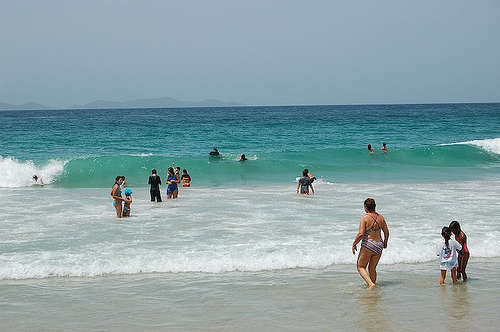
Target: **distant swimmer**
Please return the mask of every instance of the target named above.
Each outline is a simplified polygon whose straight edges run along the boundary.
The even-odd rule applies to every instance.
[[[367,148],[370,154],[373,154],[375,152],[371,144],[368,144]]]
[[[244,161],[248,160],[245,155],[246,154],[242,154],[238,160],[239,161]]]
[[[219,156],[220,154],[217,148],[215,148],[211,151],[210,151],[209,155],[214,156]]]
[[[33,177],[32,177],[35,182],[36,183],[40,185],[40,186],[44,186],[44,184],[41,178],[40,179],[37,175],[33,175]]]
[[[383,142],[381,149],[384,153],[388,153],[387,152],[386,142]]]

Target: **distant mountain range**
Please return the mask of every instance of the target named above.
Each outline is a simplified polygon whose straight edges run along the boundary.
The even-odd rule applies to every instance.
[[[0,102],[0,110],[36,110],[49,109],[53,109],[50,107],[48,107],[37,103],[31,102],[20,105],[16,105],[5,103]]]
[[[198,102],[181,101],[168,97],[164,97],[162,98],[154,98],[131,100],[122,102],[99,100],[83,105],[77,105],[66,108],[59,108],[62,109],[111,109],[134,108],[162,108],[185,107],[213,107],[236,106],[243,106],[244,104],[233,102],[223,102],[218,100],[210,99]],[[0,110],[32,110],[55,109],[55,108],[46,106],[32,102],[20,105],[16,105],[0,102]]]

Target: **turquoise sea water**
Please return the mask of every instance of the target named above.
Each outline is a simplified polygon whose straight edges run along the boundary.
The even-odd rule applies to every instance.
[[[444,104],[438,105],[320,106],[161,109],[17,111],[0,113],[0,166],[7,171],[12,167],[25,168],[26,173],[12,172],[10,177],[0,176],[0,187],[22,187],[33,172],[39,173],[49,182],[58,187],[108,187],[117,174],[126,174],[129,184],[139,187],[147,187],[147,178],[152,168],[158,169],[162,177],[172,163],[187,169],[199,186],[237,186],[263,182],[284,183],[294,180],[306,166],[318,177],[330,182],[375,181],[432,181],[481,179],[497,176],[500,165],[499,104]],[[377,151],[384,140],[390,149],[388,155],[378,151],[372,156],[367,154],[366,145],[371,144]],[[210,158],[207,153],[215,146],[222,152],[222,158]],[[243,152],[250,160],[244,163],[234,163]]]
[[[369,330],[375,325],[379,330],[439,329],[450,313],[444,304],[452,302],[457,311],[454,318],[468,330],[486,331],[500,322],[493,313],[500,305],[500,291],[494,286],[500,255],[496,240],[500,235],[498,197],[500,166],[500,104],[445,104],[437,105],[318,106],[102,110],[0,111],[0,290],[2,301],[1,330],[240,330],[244,331]],[[373,293],[368,292],[356,270],[351,248],[366,197],[374,197],[391,230],[388,248],[383,253],[378,270],[380,287]],[[468,283],[438,287],[439,272],[434,250],[442,227],[457,219],[468,236],[471,253]],[[147,179],[153,167],[163,176],[172,162],[188,170],[193,179],[191,188],[180,188],[178,200],[150,203]],[[125,175],[133,193],[132,218],[117,221],[109,193],[116,175]],[[306,166],[318,179],[313,196],[296,195],[296,179]],[[216,146],[223,155],[219,158],[208,157],[208,152]],[[47,184],[41,188],[31,180],[35,173]],[[379,150],[384,140],[390,149],[386,154]],[[242,152],[250,159],[245,162],[236,162]],[[367,143],[374,146],[376,154],[368,154]]]

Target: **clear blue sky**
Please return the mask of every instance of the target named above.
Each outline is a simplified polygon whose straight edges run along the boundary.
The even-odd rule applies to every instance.
[[[403,103],[476,102],[500,101],[500,1],[496,0],[377,0],[314,1],[274,0],[270,1],[210,0],[154,0],[88,0],[84,1],[54,0],[0,0],[0,101],[15,104],[33,101],[55,108],[87,103],[99,99],[118,101],[167,96],[184,101],[200,101],[209,98],[255,105]]]

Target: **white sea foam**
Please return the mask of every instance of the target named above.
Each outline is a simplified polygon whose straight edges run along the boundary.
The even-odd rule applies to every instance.
[[[369,196],[376,198],[378,211],[385,216],[391,231],[388,248],[384,252],[380,264],[398,265],[435,261],[434,247],[440,239],[440,229],[452,220],[459,220],[467,235],[472,257],[500,257],[500,248],[494,245],[494,239],[500,235],[496,222],[496,194],[499,182],[475,182],[412,184],[386,184],[377,186],[362,184],[335,184],[319,181],[315,184],[316,193],[309,196],[295,194],[295,184],[270,186],[261,188],[181,188],[179,199],[155,203],[149,202],[148,188],[134,188],[131,219],[116,220],[108,189],[31,188],[17,189],[0,188],[0,246],[0,279],[50,278],[56,276],[87,277],[147,273],[180,273],[189,272],[222,273],[237,271],[266,271],[301,268],[320,269],[339,264],[354,266],[357,257],[351,253],[351,246],[358,229],[359,217],[363,214],[362,201]],[[29,209],[18,201],[20,196],[31,203]]]
[[[37,165],[32,161],[25,161],[23,162],[11,157],[4,158],[0,155],[0,188],[15,188],[32,186],[41,183],[37,183],[32,179],[35,174],[38,178],[42,180],[44,184],[51,184],[57,177],[63,173],[65,165],[68,161],[50,160],[46,165]]]
[[[492,138],[494,139],[474,140],[470,141],[453,143],[449,144],[441,144],[444,145],[471,145],[476,146],[482,149],[491,153],[500,154],[500,138]]]

